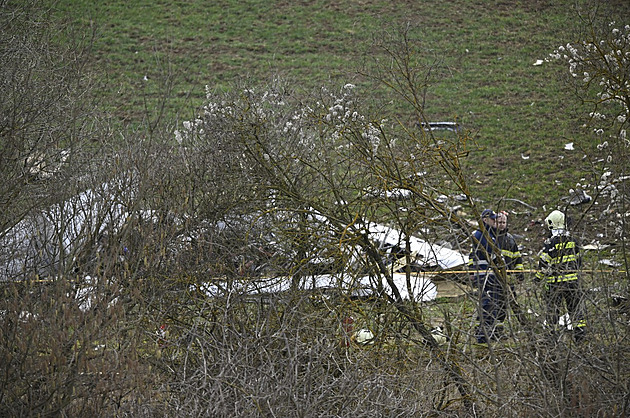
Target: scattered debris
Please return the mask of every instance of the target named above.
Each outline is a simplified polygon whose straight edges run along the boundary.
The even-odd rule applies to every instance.
[[[572,142],[565,144],[564,147],[565,150],[572,150],[570,151],[574,150],[574,143]]]
[[[443,327],[437,326],[439,327],[436,327],[431,330],[431,334],[435,341],[439,344],[443,344],[447,342],[448,342],[449,338],[448,337],[444,332],[442,328]]]
[[[357,344],[364,345],[373,344],[374,342],[374,334],[368,329],[363,328],[357,331],[354,336],[354,340]]]
[[[446,130],[450,131],[457,132],[461,129],[458,123],[454,122],[429,122],[428,124],[422,121],[421,125],[426,131]]]
[[[25,168],[29,175],[42,180],[50,178],[61,171],[63,167],[66,163],[70,155],[69,150],[61,150],[50,154],[33,152],[25,159]]]
[[[585,245],[581,247],[584,250],[595,250],[600,251],[604,249],[609,247],[609,245],[605,244],[601,244],[597,241],[595,241],[590,244]]]
[[[563,197],[562,200],[568,202],[571,206],[575,206],[590,202],[593,198],[582,189],[577,189],[575,190],[570,190],[571,195],[568,197]]]
[[[462,201],[463,202],[468,200],[468,196],[466,194],[462,193],[463,194],[458,194],[454,196],[454,199],[458,201]]]
[[[442,194],[442,195],[437,196],[435,199],[435,201],[442,204],[447,202],[448,200],[448,196]]]
[[[377,199],[400,200],[406,200],[412,198],[412,192],[407,189],[395,188],[391,190],[386,190],[372,189],[366,190],[364,197],[366,199]]]
[[[620,267],[622,264],[619,262],[609,259],[603,259],[599,260],[599,262],[600,264],[605,265],[611,267]]]
[[[533,66],[541,66],[544,62],[543,60],[540,59],[536,60],[533,64]]]

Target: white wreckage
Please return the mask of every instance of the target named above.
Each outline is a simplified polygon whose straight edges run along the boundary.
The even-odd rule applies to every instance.
[[[113,183],[106,183],[97,188],[89,189],[70,198],[60,204],[53,205],[46,209],[30,214],[11,228],[0,233],[0,281],[51,277],[64,270],[68,263],[72,263],[77,255],[91,246],[98,245],[99,238],[106,234],[120,230],[131,216],[138,216],[140,212],[133,214],[128,210],[119,191],[126,189],[125,185],[117,185]]]
[[[351,297],[362,298],[387,295],[393,297],[393,290],[385,279],[378,277],[363,276],[356,278],[343,273],[333,274],[314,275],[303,280],[302,290],[318,292],[324,294],[338,292],[342,292]],[[290,291],[292,278],[288,277],[273,277],[275,278],[247,279],[226,282],[218,281],[206,283],[194,288],[203,292],[212,297],[219,297],[234,294],[249,296],[260,297],[279,294]],[[425,273],[421,272],[411,273],[409,287],[407,283],[406,273],[393,273],[392,279],[403,300],[412,300],[418,302],[435,300],[437,296],[437,287]],[[379,295],[379,286],[383,293]]]
[[[402,299],[418,302],[434,300],[437,296],[437,287],[430,278],[436,271],[453,269],[467,264],[468,256],[444,246],[429,243],[416,237],[409,237],[411,265],[412,271],[408,280],[404,270],[406,266],[405,257],[399,257],[401,249],[405,247],[404,236],[400,231],[377,223],[370,223],[368,232],[370,239],[376,244],[383,255],[385,263],[392,272],[392,280]],[[317,274],[301,278],[299,289],[324,293],[340,291],[352,297],[388,296],[394,298],[394,292],[387,280],[380,276],[357,276],[344,272],[329,274]],[[291,288],[293,277],[272,277],[226,281],[213,281],[196,288],[213,297],[235,294],[260,297],[288,292]],[[318,221],[322,221],[323,217],[317,216]]]
[[[123,202],[133,196],[114,198],[114,194],[131,188],[115,184],[104,184],[96,189],[87,190],[59,204],[30,215],[11,228],[0,234],[0,281],[19,280],[36,277],[43,278],[55,276],[81,252],[94,251],[98,245],[98,237],[108,233],[116,234],[131,217],[152,217],[152,211],[139,211],[131,212]],[[440,245],[432,244],[416,237],[409,237],[410,253],[412,273],[408,282],[404,270],[406,257],[401,257],[401,249],[406,247],[404,235],[398,230],[376,223],[369,223],[367,227],[370,239],[376,244],[392,274],[393,281],[403,300],[426,301],[437,298],[437,289],[427,272],[452,269],[467,264],[467,255]],[[353,275],[343,271],[336,271],[329,274],[307,275],[300,280],[300,288],[306,290],[337,290],[347,292],[350,296],[365,297],[384,292],[392,298],[394,293],[386,279],[379,276]],[[289,290],[292,280],[290,276],[269,278],[250,278],[232,281],[229,288],[223,283],[212,281],[202,286],[205,292],[213,296],[224,295],[228,292],[251,295],[275,294]],[[320,215],[312,215],[320,224],[328,221]],[[353,248],[357,258],[361,256],[359,248]]]

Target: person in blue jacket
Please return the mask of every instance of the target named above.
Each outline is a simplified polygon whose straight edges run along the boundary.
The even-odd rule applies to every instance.
[[[497,232],[496,227],[497,214],[488,208],[481,212],[481,221],[477,230],[472,235],[472,247],[469,257],[468,267],[471,272],[472,285],[479,289],[479,300],[478,313],[479,325],[476,330],[475,336],[478,343],[486,343],[490,340],[499,339],[499,334],[497,328],[497,319],[500,314],[504,295],[504,289],[495,272],[495,259],[501,256],[500,250],[497,246],[496,241]]]

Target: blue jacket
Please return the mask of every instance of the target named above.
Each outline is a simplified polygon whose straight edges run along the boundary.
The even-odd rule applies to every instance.
[[[491,265],[492,260],[497,256],[492,252],[492,247],[484,235],[481,229],[478,229],[472,236],[472,248],[469,257],[468,267],[473,273],[473,280],[477,285],[489,274],[494,275]],[[492,241],[492,243],[496,245],[496,229],[493,227],[486,227],[489,236]]]

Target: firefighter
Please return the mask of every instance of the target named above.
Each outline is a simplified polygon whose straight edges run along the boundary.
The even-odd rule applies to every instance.
[[[506,273],[506,283],[508,287],[508,291],[503,295],[505,296],[500,307],[497,319],[500,321],[504,321],[507,315],[507,310],[510,300],[516,298],[515,289],[516,282],[523,282],[524,278],[524,267],[522,257],[515,238],[509,231],[508,226],[508,215],[506,211],[502,211],[497,214],[496,225],[497,234],[496,239],[497,246],[501,251],[505,265]]]
[[[479,229],[472,234],[472,248],[469,258],[468,266],[471,272],[472,286],[479,288],[479,302],[478,313],[479,325],[476,330],[475,335],[478,343],[482,344],[499,337],[495,334],[495,328],[500,309],[501,302],[504,298],[503,288],[494,271],[496,257],[500,256],[496,244],[496,213],[488,208],[481,212],[481,222],[479,222]]]
[[[539,270],[536,274],[536,281],[544,281],[544,298],[546,305],[546,323],[554,332],[558,326],[561,308],[565,302],[570,319],[574,337],[578,342],[584,338],[586,324],[584,304],[582,299],[583,295],[578,272],[581,266],[581,260],[578,240],[572,237],[566,227],[565,216],[561,211],[555,210],[546,217],[545,222],[550,231],[550,236],[544,243],[539,262]]]

